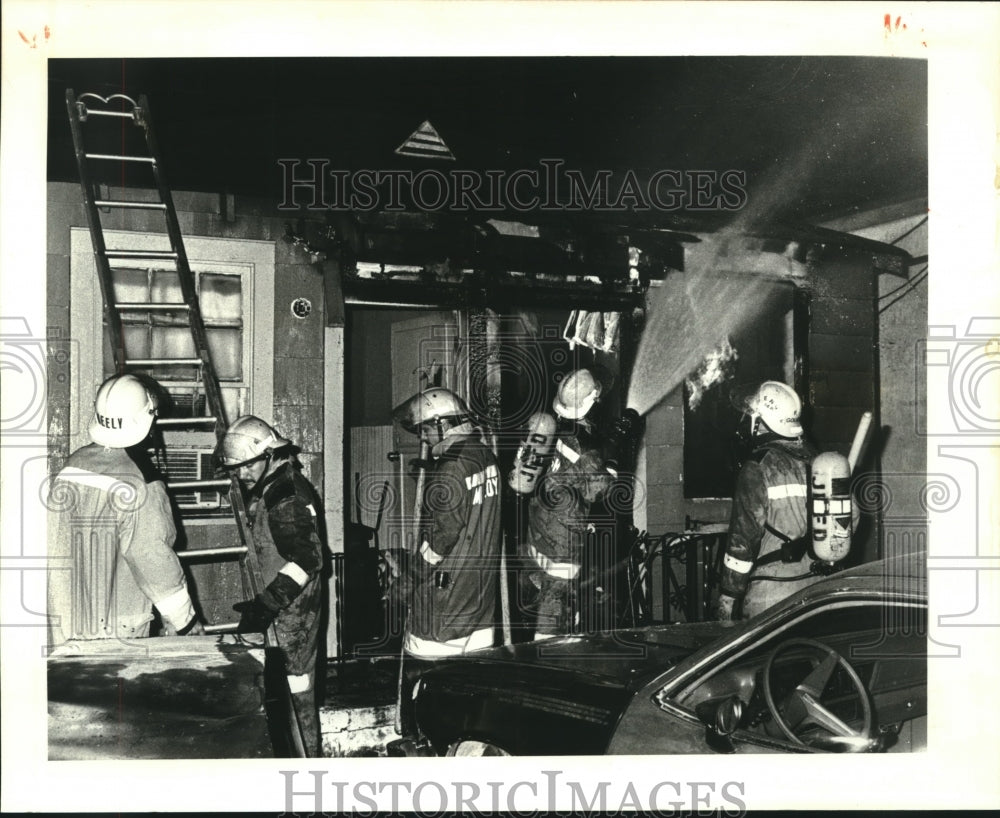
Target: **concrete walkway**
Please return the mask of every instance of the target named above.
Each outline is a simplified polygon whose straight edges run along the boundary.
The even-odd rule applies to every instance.
[[[324,757],[373,757],[386,756],[386,744],[398,737],[394,730],[399,662],[399,658],[380,658],[371,660],[354,660],[328,663],[325,687],[325,702],[320,709],[321,732]]]

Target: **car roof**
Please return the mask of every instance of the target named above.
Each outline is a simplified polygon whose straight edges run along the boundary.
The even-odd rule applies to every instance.
[[[840,571],[805,588],[783,601],[778,605],[792,604],[841,591],[870,591],[927,597],[927,555],[925,550],[916,550],[869,562]]]

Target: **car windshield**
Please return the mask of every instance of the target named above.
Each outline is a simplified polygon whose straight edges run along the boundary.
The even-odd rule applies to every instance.
[[[808,638],[850,646],[851,655],[861,656],[870,651],[878,652],[884,646],[904,640],[908,645],[906,653],[923,652],[926,639],[926,605],[900,602],[891,604],[880,601],[840,600],[755,629],[744,645],[739,645],[736,650],[717,650],[715,661],[707,663],[689,684],[669,690],[670,697],[683,702],[713,677],[734,663],[755,660],[769,652],[782,641],[799,638]],[[733,630],[719,641],[738,646],[747,624],[753,625],[753,621],[742,624],[742,630]]]
[[[898,737],[904,722],[911,734],[922,729],[926,719],[926,680],[927,628],[926,605],[915,601],[841,599],[770,621],[720,640],[693,658],[693,666],[656,695],[661,706],[675,705],[690,713],[715,711],[721,702],[739,700],[742,714],[739,723],[746,740],[787,741],[789,737],[776,728],[772,702],[782,702],[779,712],[794,705],[793,698],[805,690],[845,724],[841,736],[865,725],[862,694],[873,702],[879,730]],[[820,727],[803,722],[791,744],[818,746],[831,738]]]

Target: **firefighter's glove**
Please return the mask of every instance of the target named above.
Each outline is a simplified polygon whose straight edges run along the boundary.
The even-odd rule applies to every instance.
[[[718,598],[713,613],[715,620],[722,622],[732,622],[734,619],[734,610],[736,603],[736,599],[728,594],[721,593]]]
[[[414,580],[407,553],[400,550],[385,550],[381,555],[388,568],[388,574],[383,598],[394,598],[405,602],[411,597],[414,589]]]
[[[187,625],[180,628],[175,628],[169,620],[170,619],[164,618],[162,636],[184,636],[205,635],[205,628],[196,616],[191,618]]]
[[[280,609],[273,597],[266,590],[252,599],[235,604],[232,609],[242,614],[237,630],[238,633],[265,633],[272,623]]]

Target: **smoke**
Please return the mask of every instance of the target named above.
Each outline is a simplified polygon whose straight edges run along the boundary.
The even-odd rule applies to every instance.
[[[717,261],[724,253],[718,248],[693,270],[682,274],[671,274],[656,292],[637,352],[626,405],[643,415],[680,385],[695,370],[704,363],[709,372],[708,356],[717,352],[712,378],[721,378],[725,373],[722,362],[730,363],[736,355],[727,339],[737,334],[745,324],[763,311],[775,292],[768,282],[747,274],[719,275]]]
[[[753,234],[775,219],[775,214],[786,213],[807,190],[823,164],[836,162],[850,151],[862,151],[871,139],[872,125],[866,122],[862,112],[845,108],[832,112],[802,141],[800,149],[758,180],[750,192],[747,206],[725,227],[686,252],[685,272],[670,273],[661,287],[650,290],[647,322],[639,343],[626,405],[643,415],[672,392],[714,351],[723,347],[726,340],[763,312],[775,290],[770,281],[752,273],[765,265],[778,270],[783,257],[761,252],[761,243]],[[784,274],[796,275],[789,264]],[[761,259],[769,255],[775,261]]]

